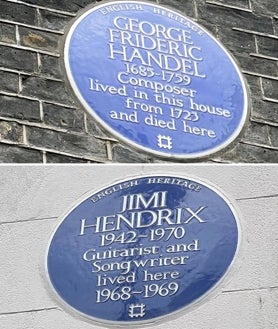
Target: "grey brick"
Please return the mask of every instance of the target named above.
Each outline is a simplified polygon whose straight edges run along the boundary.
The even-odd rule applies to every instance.
[[[112,148],[112,160],[113,162],[126,163],[145,163],[150,162],[150,161],[148,156],[138,152],[120,144],[115,144]]]
[[[83,159],[66,156],[61,155],[53,153],[46,152],[46,162],[49,163],[88,163],[88,161]]]
[[[278,80],[264,79],[262,79],[263,91],[264,89],[264,95],[268,98],[277,99],[278,101]]]
[[[241,29],[253,30],[259,32],[263,32],[273,34],[273,27],[271,17],[256,14],[240,10],[236,10],[231,8],[222,7],[209,4],[205,4],[202,2],[198,4],[198,10],[199,16],[202,21],[207,22],[221,26],[243,28]]]
[[[67,16],[62,14],[49,11],[50,10],[39,9],[38,12],[38,26],[41,27],[53,30],[64,31],[65,28],[68,23],[72,18],[73,17]]]
[[[22,81],[22,93],[23,95],[35,97],[43,100],[50,101],[67,104],[69,105],[73,105],[73,101],[70,97],[66,90],[65,86],[63,82],[55,81],[39,77],[31,76],[26,76]]]
[[[43,161],[42,158],[42,154],[40,151],[14,146],[4,144],[0,144],[0,163],[38,163]]]
[[[251,4],[252,8],[255,12],[263,14],[272,15],[278,14],[277,0],[251,0]]]
[[[278,14],[275,18],[274,16],[273,18],[274,32],[276,36],[278,33]]]
[[[254,35],[252,35],[239,31],[235,31],[230,28],[221,27],[218,31],[218,34],[220,38],[220,40],[224,46],[234,53],[240,52],[239,53],[241,54],[246,53],[248,56],[250,52],[256,52],[256,48],[255,39]]]
[[[24,71],[30,73],[34,73],[37,69],[37,64],[36,55],[34,52],[5,46],[0,46],[0,66],[13,69]]]
[[[72,154],[81,157],[95,157],[101,161],[107,160],[106,149],[105,143],[97,139],[90,135],[69,133],[63,133],[41,128],[31,127],[26,127],[27,139],[30,145],[55,150]]]
[[[16,42],[15,25],[13,25],[5,23],[0,22],[0,41],[2,42],[15,44]]]
[[[84,114],[82,110],[76,109],[63,107],[51,104],[44,103],[43,105],[44,121],[46,124],[67,129],[73,131],[81,132],[84,131]]]
[[[256,95],[256,97],[260,97],[262,93],[262,92],[260,84],[260,78],[258,77],[246,74],[244,77],[246,80],[248,85],[251,92],[251,95]]]
[[[278,103],[271,102],[267,101],[263,101],[259,99],[253,98],[252,118],[252,119],[256,120],[256,119],[260,120],[264,120],[269,122],[278,123]]]
[[[267,146],[271,146],[269,145],[268,132],[268,127],[267,125],[253,122],[249,122],[248,126],[244,134],[243,139],[246,142],[260,144]]]
[[[31,122],[39,122],[40,120],[40,115],[39,102],[25,99],[21,98],[2,95],[0,95],[0,115],[6,117],[27,120]]]
[[[7,140],[9,141],[21,143],[23,139],[23,130],[22,125],[20,125],[14,122],[0,121],[0,139],[3,140]]]
[[[269,134],[271,146],[278,148],[278,129],[275,127],[269,127]]]
[[[18,74],[4,71],[0,71],[0,90],[2,91],[9,92],[13,92],[17,93],[18,92],[18,88],[19,82]]]
[[[42,54],[40,54],[41,63],[40,70],[41,73],[47,76],[58,78],[63,78],[63,76],[61,70],[60,59],[56,57],[51,56]]]
[[[251,145],[240,143],[234,148],[234,149],[222,155],[221,158],[223,160],[235,162],[250,163],[278,163],[278,151],[272,149],[259,147]]]
[[[202,27],[209,31],[213,36],[217,38],[218,31],[218,27],[210,22],[202,20],[200,22],[198,21]]]
[[[53,33],[35,30],[29,28],[23,27],[19,27],[19,32],[21,45],[41,50],[45,50],[55,52],[57,52],[58,45],[59,39],[59,35]]]
[[[102,127],[98,124],[96,122],[89,114],[87,114],[86,119],[86,124],[88,133],[93,135],[96,136],[101,137],[104,139],[106,138],[107,140],[107,134]],[[113,138],[114,140],[114,137],[110,137]]]
[[[188,17],[196,18],[194,7],[194,2],[192,1],[185,1],[167,0],[160,0],[159,3],[161,5],[169,6],[171,8],[179,11]]]
[[[0,0],[0,18],[3,19],[27,24],[34,25],[36,21],[36,9],[22,4],[15,4],[11,2]]]
[[[264,55],[278,58],[278,40],[273,38],[260,36],[256,36],[257,40],[258,49],[258,53]]]
[[[239,62],[242,69],[251,72],[256,73],[262,75],[267,75],[271,76],[278,77],[278,70],[277,61],[268,59],[251,56],[246,55],[236,54],[235,56]]]

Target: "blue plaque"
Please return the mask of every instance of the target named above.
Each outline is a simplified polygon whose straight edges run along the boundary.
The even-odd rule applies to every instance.
[[[242,130],[248,115],[248,100],[246,86],[241,73],[234,60],[224,47],[205,29],[195,22],[180,13],[156,4],[140,1],[115,1],[96,5],[88,9],[73,23],[66,37],[64,49],[64,61],[68,80],[75,94],[82,105],[104,128],[119,139],[136,148],[160,156],[178,159],[188,159],[205,157],[221,150],[234,142]]]
[[[47,276],[50,284],[59,300],[74,312],[98,323],[120,325],[134,325],[152,323],[173,315],[202,301],[220,284],[230,269],[238,250],[240,236],[236,213],[228,200],[215,188],[198,181],[183,177],[156,175],[136,177],[119,182],[88,194],[63,216],[49,243],[46,259]]]

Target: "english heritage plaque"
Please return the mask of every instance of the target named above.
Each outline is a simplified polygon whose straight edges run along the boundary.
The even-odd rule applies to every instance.
[[[217,189],[202,182],[183,177],[158,175],[137,177],[119,182],[88,194],[71,209],[61,220],[50,241],[46,258],[47,277],[51,287],[61,302],[74,312],[96,322],[108,325],[143,325],[156,322],[169,317],[206,299],[219,285],[230,270],[238,250],[240,233],[237,216],[230,202]]]
[[[117,138],[142,151],[173,159],[184,159],[201,158],[215,153],[230,145],[240,134],[248,116],[247,92],[244,80],[234,60],[222,45],[204,28],[192,20],[180,13],[153,3],[141,1],[117,1],[101,3],[89,8],[73,23],[66,36],[64,48],[64,62],[68,80],[75,94],[82,105],[104,128]]]

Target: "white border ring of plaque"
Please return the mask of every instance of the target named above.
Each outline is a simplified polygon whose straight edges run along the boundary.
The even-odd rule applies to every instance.
[[[245,81],[235,60],[219,41],[209,32],[197,23],[182,14],[167,7],[144,1],[110,1],[90,6],[72,23],[65,37],[64,50],[64,62],[67,79],[79,103],[101,126],[118,139],[139,150],[166,158],[184,160],[201,158],[211,156],[233,144],[242,131],[249,115],[249,107],[247,87]]]

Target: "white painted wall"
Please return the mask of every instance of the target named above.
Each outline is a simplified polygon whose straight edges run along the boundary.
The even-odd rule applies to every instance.
[[[238,261],[229,283],[226,283],[221,292],[191,312],[180,315],[177,319],[159,324],[155,328],[164,329],[278,329],[278,200],[278,166],[274,165],[164,165],[113,165],[35,166],[0,166],[0,262],[1,266],[0,277],[0,329],[94,329],[99,327],[73,316],[62,309],[50,295],[44,279],[44,257],[49,239],[52,232],[58,223],[57,218],[73,205],[78,198],[88,191],[97,189],[134,175],[160,173],[187,176],[210,182],[223,190],[239,209],[242,215],[243,243]]]

